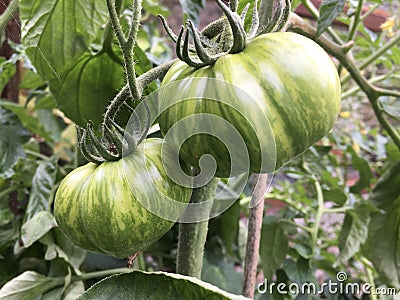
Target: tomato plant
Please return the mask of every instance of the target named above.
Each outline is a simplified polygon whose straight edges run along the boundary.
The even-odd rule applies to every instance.
[[[391,295],[400,289],[398,251],[400,218],[399,47],[398,1],[297,0],[293,1],[241,0],[221,1],[187,0],[158,2],[150,0],[115,1],[111,0],[0,0],[0,274],[0,299],[124,299],[156,297],[167,299],[314,299],[323,297],[329,299],[397,299]],[[202,170],[213,171],[211,165],[201,163],[209,154],[215,157],[217,176],[238,175],[230,178],[203,177]],[[336,292],[323,288],[340,282],[344,289]],[[168,168],[165,158],[174,160],[182,170]],[[244,140],[243,147],[232,138],[232,132]],[[184,120],[189,120],[171,137],[170,133]],[[151,114],[172,104],[161,116]],[[190,184],[183,186],[179,176],[190,179]],[[274,182],[266,194],[267,178]],[[248,174],[261,171],[275,171],[271,174]],[[177,200],[175,206],[168,203],[165,199]],[[190,137],[181,149],[180,142]]]

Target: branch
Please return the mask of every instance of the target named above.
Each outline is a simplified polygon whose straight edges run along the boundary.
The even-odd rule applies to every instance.
[[[264,209],[264,195],[267,189],[267,182],[268,174],[256,174],[252,177],[256,184],[253,191],[251,203],[257,204],[250,209],[250,215],[248,227],[248,233],[246,249],[242,295],[249,298],[254,298],[254,291],[256,283],[257,267],[258,263],[261,232]]]
[[[372,55],[371,55],[364,61],[361,64],[358,68],[359,70],[363,70],[378,58],[386,52],[395,45],[399,43],[400,41],[400,32],[398,32],[395,36],[391,38],[389,42],[382,47],[376,51],[374,51]],[[345,76],[342,80],[342,84],[346,83],[350,78],[350,76]]]
[[[151,69],[140,76],[136,80],[137,84],[137,88],[139,95],[139,99],[141,99],[144,88],[153,81],[164,76],[172,65],[178,60],[176,59],[165,63],[161,65]],[[103,124],[105,124],[107,120],[114,118],[122,104],[126,101],[130,95],[130,89],[127,83],[122,89],[115,97],[109,106],[104,116]]]
[[[124,60],[124,66],[126,73],[127,81],[129,89],[131,95],[134,100],[138,100],[139,96],[136,79],[136,75],[134,67],[135,64],[134,59],[134,48],[137,34],[139,27],[141,15],[142,5],[142,0],[134,0],[133,3],[132,23],[127,38],[125,35],[119,20],[119,16],[116,5],[115,0],[107,0],[107,5],[113,29],[117,37],[122,53]]]
[[[196,223],[179,223],[179,233],[177,255],[177,273],[184,275],[200,278],[203,264],[204,247],[206,240],[208,228],[208,220]],[[213,202],[208,199],[212,199],[215,194],[217,183],[217,179],[214,178],[203,187],[193,189],[191,200],[191,203],[199,203],[205,201],[210,201],[208,208],[211,212]],[[204,211],[201,213],[210,213]]]
[[[316,37],[316,29],[306,22],[296,14],[292,13],[289,20],[289,28],[293,31],[299,33],[312,39],[322,47],[325,51],[339,60],[340,62],[348,71],[353,80],[357,83],[367,96],[374,112],[379,122],[389,135],[400,150],[400,134],[386,118],[384,117],[383,112],[378,102],[378,97],[386,95],[398,97],[400,92],[392,90],[380,88],[375,86],[366,80],[362,75],[359,68],[355,64],[354,60],[347,54],[348,48],[352,46],[352,41],[342,46],[336,44],[323,35]],[[400,32],[395,38],[390,41],[389,46],[385,45],[382,50],[387,51],[390,47],[394,45],[397,40],[400,40]]]

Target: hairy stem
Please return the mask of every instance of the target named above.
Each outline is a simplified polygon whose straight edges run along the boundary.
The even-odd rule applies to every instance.
[[[165,63],[161,65],[151,69],[137,78],[139,98],[139,100],[142,96],[143,91],[146,86],[153,81],[164,76],[172,65],[178,60],[176,59]],[[107,120],[114,118],[122,104],[123,104],[130,95],[130,89],[127,83],[122,89],[115,97],[109,106],[106,112],[104,117],[103,124],[105,124]]]
[[[267,189],[267,184],[268,174],[256,174],[252,176],[255,183],[256,183],[253,191],[251,204],[252,202],[256,205],[250,208],[250,215],[248,227],[248,234],[246,248],[243,285],[242,290],[242,295],[249,298],[254,298],[254,293],[256,282],[257,268],[259,256],[259,251],[261,235],[262,222],[264,210],[264,195]]]
[[[12,18],[18,9],[19,3],[19,1],[17,0],[12,0],[9,4],[4,12],[0,17],[0,32],[3,32],[5,29],[8,23]]]
[[[179,236],[177,254],[177,273],[194,277],[200,278],[203,264],[204,247],[205,245],[208,228],[208,220],[196,223],[179,223]],[[209,183],[202,187],[193,189],[191,200],[191,203],[199,203],[212,198],[215,194],[217,183],[217,179],[212,179]],[[212,201],[209,201],[208,209],[211,211],[212,205]]]
[[[119,15],[117,11],[115,0],[107,0],[107,5],[110,16],[111,23],[115,34],[116,34],[122,53],[124,60],[124,66],[126,74],[127,82],[131,96],[135,100],[139,99],[139,95],[138,90],[136,79],[136,75],[134,67],[135,64],[134,59],[134,49],[136,38],[140,23],[142,4],[142,0],[134,0],[133,3],[132,24],[129,30],[128,37],[126,37],[124,33],[121,25],[119,19]]]

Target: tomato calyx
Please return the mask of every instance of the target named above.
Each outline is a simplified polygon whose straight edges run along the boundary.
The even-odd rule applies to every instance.
[[[125,103],[131,113],[131,120],[129,130],[123,128],[112,118],[106,118],[103,122],[102,127],[102,131],[100,135],[93,127],[93,124],[90,120],[85,129],[76,125],[78,143],[79,147],[83,156],[89,161],[98,164],[108,161],[116,161],[122,158],[123,155],[127,155],[135,151],[137,147],[146,137],[151,124],[150,123],[150,112],[147,104],[143,102],[146,109],[146,114],[144,124],[141,123],[141,120],[135,110]]]
[[[182,61],[195,68],[199,68],[212,65],[221,57],[228,54],[234,54],[242,52],[248,43],[257,36],[269,32],[280,31],[285,24],[289,16],[290,10],[290,0],[286,0],[278,1],[278,5],[275,12],[271,10],[268,16],[263,16],[263,22],[261,24],[258,9],[258,1],[254,2],[250,28],[246,33],[245,27],[246,19],[250,6],[250,2],[245,6],[240,15],[237,12],[237,7],[229,7],[220,0],[215,0],[223,12],[225,17],[210,24],[201,32],[196,28],[191,20],[186,22],[186,26],[182,26],[178,35],[175,35],[164,18],[160,15],[159,16],[167,33],[176,45],[176,55]],[[262,13],[267,14],[263,8]],[[191,38],[192,44],[189,43]]]

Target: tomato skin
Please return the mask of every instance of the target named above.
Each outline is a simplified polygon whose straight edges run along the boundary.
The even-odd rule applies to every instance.
[[[183,99],[186,93],[192,95],[196,91],[196,97],[170,106],[160,116],[159,121],[161,132],[165,135],[174,124],[188,116],[205,113],[219,116],[235,127],[245,142],[250,160],[250,171],[256,173],[266,173],[278,169],[303,152],[320,139],[333,127],[340,109],[341,86],[335,65],[323,49],[313,41],[296,33],[284,32],[276,32],[259,36],[250,42],[242,52],[223,56],[217,60],[214,65],[196,69],[180,61],[173,65],[166,75],[162,83],[162,88],[175,83],[178,87],[165,91],[161,100],[167,108],[169,99],[174,98],[173,93],[179,92]],[[239,171],[247,171],[245,166],[240,166],[242,159],[231,162],[228,150],[221,141],[211,135],[195,134],[185,142],[180,150],[180,156],[188,164],[199,168],[199,158],[205,154],[212,154],[218,165],[216,177],[228,177],[232,175],[231,168],[233,164],[239,165]],[[204,90],[200,84],[210,89],[214,89],[213,93],[227,98],[229,105],[219,101],[211,101],[204,96]],[[226,85],[211,84],[215,79],[227,82],[239,88],[253,98],[251,103]],[[198,127],[195,122],[187,132],[198,132]],[[268,120],[269,125],[255,119],[263,116]],[[200,83],[199,78],[204,78],[210,82],[209,84]],[[268,133],[268,125],[274,134]],[[269,160],[277,163],[264,163]],[[270,144],[275,142],[275,148]]]
[[[149,211],[141,204],[147,201],[163,201],[162,194],[174,200],[186,203],[190,201],[191,189],[182,187],[171,181],[165,172],[161,157],[162,139],[149,139],[140,144],[135,152],[115,162],[106,162],[99,165],[89,163],[76,169],[67,175],[61,183],[56,194],[54,206],[54,212],[56,220],[61,230],[77,245],[85,249],[121,258],[126,257],[138,251],[142,251],[156,241],[174,225],[173,221],[163,219]]]

